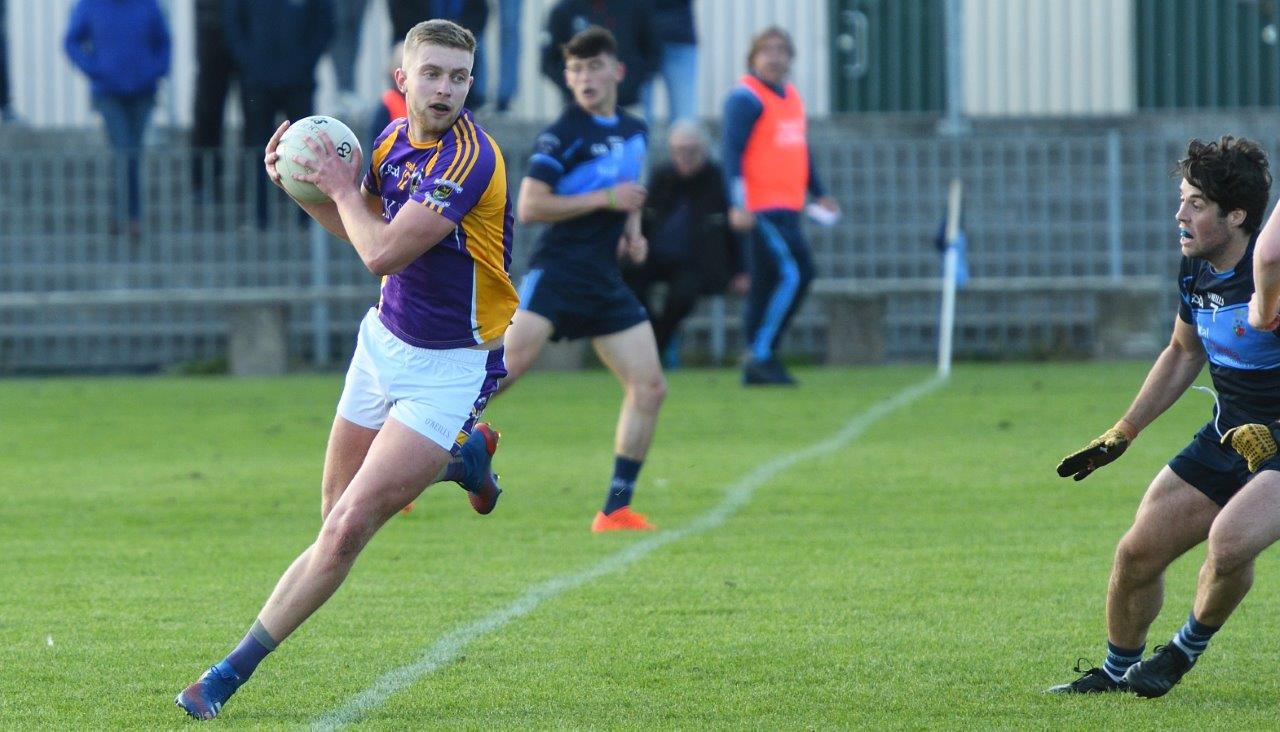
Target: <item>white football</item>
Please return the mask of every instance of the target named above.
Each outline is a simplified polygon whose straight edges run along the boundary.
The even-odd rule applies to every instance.
[[[311,137],[318,142],[321,131],[327,133],[341,158],[349,162],[361,146],[354,132],[341,121],[325,115],[313,115],[293,122],[279,141],[277,151],[280,157],[276,164],[284,190],[297,201],[315,203],[327,201],[328,197],[312,183],[293,179],[293,173],[305,174],[313,172],[308,168],[295,162],[293,158],[298,156],[304,159],[314,159],[315,155],[307,145],[304,138]]]

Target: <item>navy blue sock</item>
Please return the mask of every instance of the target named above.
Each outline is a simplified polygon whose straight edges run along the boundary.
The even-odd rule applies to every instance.
[[[1198,621],[1192,611],[1186,623],[1171,642],[1185,653],[1193,662],[1205,651],[1212,636],[1219,630],[1221,626],[1209,626]]]
[[[267,654],[275,650],[278,644],[267,632],[258,619],[239,644],[218,666],[229,666],[234,673],[239,676],[241,684],[250,677]]]
[[[642,466],[642,462],[621,456],[616,456],[613,476],[603,512],[609,514],[630,504],[639,472]]]
[[[1118,683],[1123,677],[1129,667],[1141,661],[1145,646],[1140,646],[1135,649],[1127,649],[1116,646],[1108,641],[1107,646],[1107,656],[1103,666],[1104,672],[1114,681]]]
[[[444,474],[441,480],[462,483],[466,480],[467,475],[466,464],[463,457],[463,453],[460,449],[459,455],[452,458],[450,462],[446,467]]]

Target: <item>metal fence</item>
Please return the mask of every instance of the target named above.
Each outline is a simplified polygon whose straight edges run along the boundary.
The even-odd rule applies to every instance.
[[[818,167],[846,213],[834,228],[809,227],[820,277],[866,283],[938,277],[940,264],[935,243],[951,178],[964,180],[969,270],[976,279],[1009,278],[1009,290],[960,291],[956,353],[971,357],[1017,357],[1088,352],[1098,312],[1092,299],[1034,285],[1039,282],[1112,278],[1119,289],[1132,277],[1167,277],[1169,312],[1172,318],[1178,253],[1173,218],[1177,202],[1176,182],[1168,175],[1190,136],[1214,137],[1226,130],[1254,137],[1273,153],[1280,148],[1276,114],[1249,118],[1129,119],[1107,126],[993,125],[961,138],[939,138],[923,120],[845,121],[815,126],[812,141]],[[223,188],[202,200],[191,193],[193,167],[213,162],[193,158],[179,137],[164,133],[146,155],[144,223],[140,237],[112,228],[114,167],[97,129],[55,134],[13,129],[4,134],[0,171],[0,372],[144,369],[224,359],[227,341],[226,293],[290,293],[290,352],[298,362],[322,366],[346,360],[359,316],[377,299],[377,283],[342,241],[314,236],[282,193],[271,190],[272,222],[264,231],[255,227],[252,204],[260,155],[229,151]],[[905,290],[887,302],[885,349],[891,359],[929,358],[936,342],[937,294]],[[825,353],[826,314],[815,297],[799,316],[785,346],[790,353],[819,358]],[[514,196],[537,126],[512,122],[491,127],[506,153]],[[711,320],[702,311],[691,323],[683,343],[689,354],[705,354],[714,340]],[[515,242],[514,275],[523,273],[538,229],[520,225]],[[729,300],[726,341],[730,354],[740,346],[736,302]],[[166,290],[181,297],[147,297]]]

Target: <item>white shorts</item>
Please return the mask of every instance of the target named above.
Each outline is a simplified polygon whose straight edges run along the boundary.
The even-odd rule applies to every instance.
[[[468,348],[430,349],[413,346],[399,339],[380,322],[376,309],[371,309],[362,321],[353,355],[337,410],[338,415],[351,422],[370,429],[380,429],[389,415],[454,454],[479,418],[502,377],[506,375],[502,348],[489,351]]]

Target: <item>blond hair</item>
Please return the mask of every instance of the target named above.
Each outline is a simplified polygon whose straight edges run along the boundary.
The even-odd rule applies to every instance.
[[[463,50],[474,54],[476,46],[476,40],[471,31],[451,21],[440,19],[433,19],[418,23],[409,30],[405,37],[404,46],[406,53],[422,45],[435,45]]]

